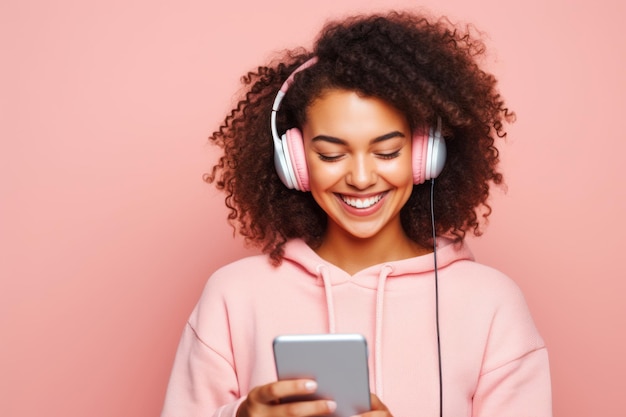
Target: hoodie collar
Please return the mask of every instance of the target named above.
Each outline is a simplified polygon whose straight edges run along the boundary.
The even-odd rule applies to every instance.
[[[434,271],[434,262],[432,253],[406,259],[373,265],[352,275],[323,259],[301,239],[293,239],[286,244],[284,259],[298,265],[309,273],[311,277],[318,280],[319,285],[324,285],[320,272],[320,268],[326,268],[328,285],[336,285],[350,281],[371,289],[378,289],[379,279],[384,268],[389,268],[389,272],[385,274],[386,279],[410,274],[415,275]],[[459,260],[474,260],[472,253],[464,242],[456,243],[449,239],[442,237],[438,237],[437,256],[439,270]]]

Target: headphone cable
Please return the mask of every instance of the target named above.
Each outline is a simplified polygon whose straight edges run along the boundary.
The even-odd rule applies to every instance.
[[[435,274],[435,306],[436,328],[438,363],[439,385],[439,416],[443,417],[443,393],[442,370],[441,345],[440,336],[439,313],[439,293],[438,276],[437,253],[436,230],[435,226],[434,203],[434,187],[435,181],[433,177],[431,180],[430,204],[431,214],[431,221],[433,237],[434,272]]]

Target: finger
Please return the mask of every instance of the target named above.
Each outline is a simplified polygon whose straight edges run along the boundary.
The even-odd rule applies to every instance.
[[[330,414],[336,410],[336,404],[334,401],[326,400],[314,400],[310,401],[303,401],[288,403],[284,403],[272,407],[272,416],[298,416],[302,417],[315,416],[320,416]]]
[[[371,393],[370,396],[371,407],[372,411],[388,411],[388,409],[382,401],[373,393]]]
[[[260,386],[255,394],[253,400],[266,404],[277,403],[282,398],[297,395],[309,394],[315,392],[317,388],[317,383],[312,380],[283,380]]]

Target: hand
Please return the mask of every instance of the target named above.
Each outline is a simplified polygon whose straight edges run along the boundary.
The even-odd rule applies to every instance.
[[[371,407],[371,411],[353,417],[393,417],[387,408],[375,394],[371,393],[370,396]]]
[[[237,417],[304,417],[331,414],[336,408],[336,403],[332,401],[320,400],[305,401],[286,403],[280,403],[279,400],[289,396],[310,394],[316,392],[317,386],[316,381],[299,379],[297,380],[283,380],[256,387],[249,392],[246,398],[239,407],[237,411]]]

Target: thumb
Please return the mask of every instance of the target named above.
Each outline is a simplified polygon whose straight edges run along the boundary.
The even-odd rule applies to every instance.
[[[388,411],[387,407],[383,404],[381,400],[373,393],[370,393],[370,397],[371,407],[372,411]]]

